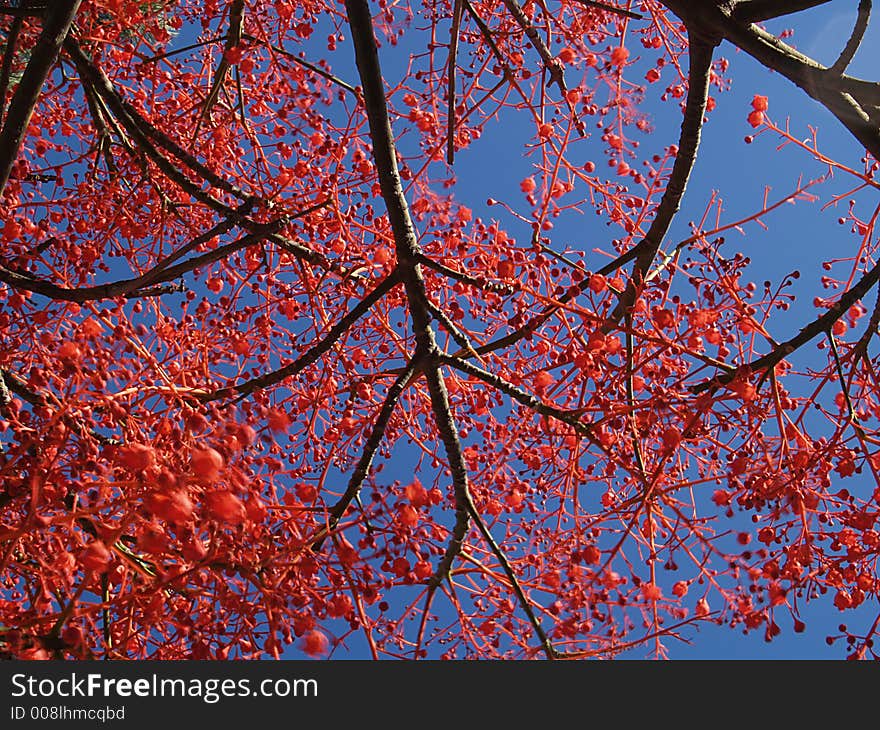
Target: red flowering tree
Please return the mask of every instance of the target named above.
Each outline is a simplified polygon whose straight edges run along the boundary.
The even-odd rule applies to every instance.
[[[870,195],[880,157],[880,88],[846,73],[867,26],[870,2],[861,1],[855,29],[833,66],[823,66],[764,29],[762,22],[822,5],[828,0],[606,0],[444,0],[440,2],[225,0],[25,0],[1,6],[0,131],[0,652],[19,658],[251,658],[280,655],[291,642],[313,656],[359,647],[376,657],[612,657],[633,647],[660,657],[679,636],[706,622],[775,635],[813,599],[864,623],[845,632],[849,655],[870,656],[880,613],[863,609],[877,597],[880,442],[876,360],[877,212],[854,205],[843,219],[855,232],[833,243],[845,271],[822,274],[832,292],[794,332],[774,324],[788,304],[787,280],[751,285],[749,263],[721,234],[771,217],[782,202],[837,202],[817,178],[735,222],[708,212],[684,241],[668,234],[698,156],[701,128],[729,79],[724,53],[736,47],[816,99],[850,136],[849,153],[838,161],[772,120],[769,100],[756,88],[752,108],[737,111],[758,135],[778,138]],[[485,204],[458,191],[473,146],[489,144],[512,119],[502,151],[531,167],[513,196]],[[608,223],[608,239],[581,249],[555,237],[554,223],[587,212]],[[681,127],[658,154],[643,153],[639,144],[662,114]],[[652,84],[665,85],[668,104],[644,109]]]

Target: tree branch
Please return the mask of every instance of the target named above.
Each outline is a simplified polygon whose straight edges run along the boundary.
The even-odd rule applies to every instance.
[[[55,300],[75,302],[80,303],[129,295],[139,292],[143,295],[148,295],[146,288],[165,282],[169,282],[196,268],[210,264],[250,246],[258,244],[289,223],[289,218],[285,217],[264,226],[256,232],[249,234],[234,242],[217,248],[175,265],[153,270],[142,276],[96,286],[72,288],[62,287],[32,276],[26,272],[12,270],[0,265],[0,280],[14,288],[37,293]],[[166,293],[162,290],[152,290],[153,295]]]
[[[670,176],[651,224],[644,238],[636,245],[639,249],[630,279],[614,310],[602,330],[607,333],[632,309],[646,275],[679,208],[696,159],[708,96],[710,72],[714,48],[717,42],[705,40],[701,34],[690,32],[689,37],[689,54],[688,91],[679,139],[678,151]]]
[[[5,111],[5,102],[10,80],[12,66],[15,57],[17,46],[17,40],[22,28],[23,22],[20,17],[16,17],[12,22],[8,32],[2,62],[2,68],[0,68],[0,123],[1,125]]]
[[[455,122],[456,78],[457,55],[459,42],[459,35],[463,5],[463,0],[454,0],[447,71],[448,88],[447,95],[447,164],[454,165],[455,140],[454,142]]]
[[[517,0],[503,0],[506,7],[540,56],[545,67],[550,75],[550,82],[558,85],[563,96],[567,90],[562,63],[550,51],[546,44],[522,9]]]
[[[876,159],[880,159],[880,130],[875,120],[877,112],[878,85],[841,75],[826,68],[817,62],[756,25],[745,23],[732,16],[727,6],[714,3],[693,3],[682,0],[662,0],[663,4],[686,22],[720,36],[749,54],[768,69],[778,72],[828,109]],[[805,8],[797,7],[789,12]]]
[[[197,138],[204,119],[208,117],[231,66],[228,53],[241,42],[243,26],[244,10],[244,0],[233,0],[229,13],[229,28],[219,64],[215,74],[213,82],[198,118],[193,135],[193,139]]]
[[[515,288],[508,284],[499,283],[488,281],[484,279],[471,276],[465,273],[457,271],[428,257],[421,253],[418,258],[421,264],[457,281],[483,290],[489,292],[502,295],[509,295],[515,293]]]
[[[455,523],[447,549],[430,582],[428,604],[436,588],[448,575],[453,563],[460,553],[469,527],[470,515],[477,515],[469,492],[468,477],[457,429],[442,374],[439,368],[439,350],[430,322],[429,302],[420,268],[421,249],[418,244],[402,186],[397,163],[396,152],[385,99],[385,92],[369,7],[366,0],[346,0],[346,9],[353,40],[373,147],[373,156],[395,241],[399,272],[403,281],[413,322],[413,330],[418,350],[432,361],[424,371],[430,395],[432,411],[451,473],[455,504]],[[551,657],[553,653],[538,625],[536,629]],[[522,596],[523,608],[532,616],[530,607]]]
[[[441,357],[441,362],[471,376],[483,381],[538,414],[557,420],[570,426],[578,433],[583,436],[589,436],[592,431],[592,425],[581,422],[576,414],[548,405],[500,377],[458,357],[445,355]]]
[[[880,279],[880,262],[873,267],[854,285],[841,296],[827,312],[800,330],[798,334],[777,346],[769,353],[739,368],[750,373],[771,369],[796,350],[821,334],[828,333],[836,321],[846,314],[850,307],[867,294]],[[692,392],[701,392],[731,382],[737,376],[735,372],[719,376],[693,387]]]
[[[742,0],[734,5],[733,17],[740,21],[751,23],[764,21],[795,13],[825,4],[831,0]]]
[[[31,52],[31,56],[20,82],[11,100],[7,116],[0,134],[0,196],[4,190],[24,139],[27,127],[45,82],[57,58],[64,40],[68,33],[80,4],[82,0],[56,0],[46,13],[42,33]]]
[[[374,422],[359,459],[349,480],[346,490],[337,502],[330,508],[328,523],[321,535],[312,545],[313,551],[319,551],[327,535],[332,532],[351,504],[358,496],[362,486],[370,471],[371,465],[384,437],[392,414],[400,397],[411,382],[412,377],[421,363],[423,357],[417,353],[387,391],[385,399]]]
[[[644,16],[638,13],[603,2],[601,2],[594,0],[575,0],[585,6],[590,7],[631,19],[638,20],[644,19]]]
[[[347,314],[338,321],[322,339],[289,364],[279,369],[236,385],[226,387],[200,397],[201,402],[209,402],[234,396],[247,397],[257,390],[269,387],[297,374],[315,362],[335,344],[349,328],[400,281],[400,274],[395,270],[379,284]]]
[[[837,60],[829,69],[834,73],[839,74],[843,74],[851,62],[854,56],[861,44],[868,26],[872,5],[871,0],[860,0],[855,25],[848,41]]]

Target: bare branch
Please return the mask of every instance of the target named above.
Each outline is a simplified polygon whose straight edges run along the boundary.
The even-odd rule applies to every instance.
[[[385,399],[377,415],[360,457],[349,480],[346,490],[337,502],[330,508],[328,523],[320,538],[313,543],[312,548],[315,552],[320,550],[327,534],[333,531],[340,520],[358,495],[363,484],[369,473],[374,458],[384,437],[392,414],[402,394],[411,382],[412,377],[421,363],[423,356],[417,353],[387,391]]]
[[[868,26],[872,5],[871,0],[860,0],[855,25],[848,41],[837,60],[829,69],[834,73],[843,74],[851,62],[854,56],[861,44]]]
[[[453,563],[460,554],[469,526],[471,514],[476,512],[469,490],[469,482],[459,437],[448,399],[448,394],[440,369],[434,365],[425,373],[430,394],[433,414],[443,444],[451,474],[455,504],[455,524],[444,555],[439,562],[429,583],[434,588],[447,578]]]
[[[560,656],[553,646],[532,607],[531,602],[525,594],[515,572],[505,554],[493,537],[479,514],[471,502],[470,509],[470,514],[478,529],[502,567],[516,596],[537,636],[547,659],[552,660]]]
[[[44,84],[57,58],[64,40],[68,33],[80,4],[82,0],[57,0],[47,12],[41,34],[34,48],[21,80],[11,100],[7,116],[0,135],[0,195],[4,190],[23,141],[26,130]]]
[[[458,345],[466,352],[474,356],[479,357],[473,347],[465,333],[436,305],[429,301],[428,306],[429,311]]]
[[[831,0],[742,0],[734,5],[733,16],[738,20],[751,23],[764,21],[795,13],[825,4]]]
[[[454,162],[455,141],[454,143],[455,121],[456,75],[457,57],[463,0],[454,0],[452,24],[450,32],[450,41],[447,77],[448,81],[447,118],[447,163],[451,166]]]
[[[574,428],[577,433],[584,436],[590,435],[593,425],[581,422],[577,414],[548,405],[500,377],[458,357],[444,355],[440,358],[441,362],[450,366],[466,374],[479,379],[535,412],[539,414],[559,421]]]
[[[400,274],[395,270],[378,285],[347,314],[338,321],[323,338],[292,362],[279,369],[236,385],[223,388],[200,398],[204,403],[235,396],[247,397],[257,390],[269,387],[297,374],[315,362],[334,345],[351,326],[400,281]]]

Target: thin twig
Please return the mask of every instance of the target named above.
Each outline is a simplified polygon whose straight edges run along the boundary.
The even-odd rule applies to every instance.
[[[450,40],[447,78],[448,82],[447,115],[447,164],[454,165],[455,140],[454,141],[455,125],[456,75],[457,56],[459,41],[459,35],[462,13],[462,0],[454,0],[452,23],[450,33]]]

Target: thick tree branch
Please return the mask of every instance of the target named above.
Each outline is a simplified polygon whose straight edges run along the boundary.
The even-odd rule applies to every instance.
[[[733,17],[740,21],[752,23],[764,21],[799,12],[828,3],[831,0],[742,0],[734,5]]]
[[[447,578],[454,562],[460,554],[469,528],[471,514],[476,512],[470,493],[468,476],[457,428],[452,413],[444,380],[438,367],[434,365],[425,372],[430,395],[433,414],[447,458],[452,478],[455,503],[455,523],[452,534],[443,557],[439,561],[429,585],[435,588]]]
[[[353,40],[373,147],[373,156],[395,241],[398,266],[407,296],[417,347],[432,362],[423,369],[430,395],[432,411],[451,473],[455,505],[455,523],[445,554],[441,559],[430,582],[428,602],[439,584],[447,577],[453,563],[460,554],[470,524],[470,515],[477,515],[469,491],[467,470],[455,421],[439,364],[439,350],[430,321],[430,307],[420,267],[421,252],[403,192],[392,131],[385,98],[385,92],[369,7],[366,0],[346,0],[346,9]],[[550,657],[554,654],[538,623],[536,631]],[[518,597],[531,620],[535,616],[520,590]]]
[[[875,84],[844,76],[827,68],[756,25],[742,22],[732,15],[727,5],[715,2],[693,3],[682,0],[662,0],[663,4],[691,26],[695,26],[729,41],[750,55],[767,68],[777,72],[802,89],[811,97],[825,106],[876,159],[880,159],[880,130],[876,121],[879,87]]]
[[[44,20],[43,30],[35,46],[32,50],[30,59],[20,82],[13,95],[3,127],[0,131],[0,196],[4,190],[24,139],[27,127],[45,82],[57,58],[64,40],[68,33],[80,4],[82,0],[56,0],[48,10]]]
[[[249,197],[199,163],[190,155],[151,125],[121,97],[105,73],[88,58],[73,38],[68,38],[64,47],[73,60],[81,76],[85,77],[138,146],[157,166],[160,170],[194,198],[216,209],[226,212],[227,206],[202,190],[201,186],[190,180],[159,152],[150,139],[152,136],[161,145],[172,147],[170,151],[208,183],[245,200]]]
[[[6,38],[6,43],[0,68],[0,125],[2,123],[5,112],[5,101],[11,75],[11,71],[17,48],[17,40],[22,28],[23,23],[21,17],[16,17],[12,22]]]
[[[848,41],[837,60],[830,68],[833,73],[843,74],[851,62],[854,56],[861,44],[868,26],[872,5],[871,0],[860,0],[856,21],[852,32]]]

